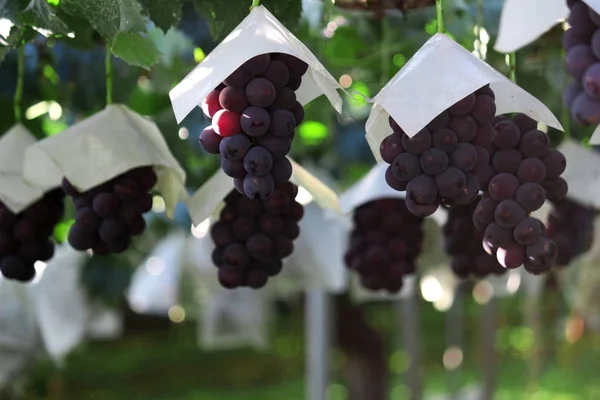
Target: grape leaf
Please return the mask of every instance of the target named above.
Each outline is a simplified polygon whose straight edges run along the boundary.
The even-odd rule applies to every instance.
[[[182,12],[182,5],[179,0],[141,0],[141,4],[147,11],[152,21],[161,29],[166,32],[173,26],[175,26],[180,20]]]
[[[135,32],[120,32],[115,35],[112,44],[112,51],[114,55],[122,59],[130,65],[137,66],[147,69],[159,61],[161,55],[152,41],[146,34]]]
[[[105,38],[112,38],[120,32],[136,32],[145,31],[146,27],[146,22],[142,14],[143,10],[140,4],[137,0],[61,0],[60,7],[66,12],[70,14],[86,18],[97,31]]]
[[[221,40],[229,34],[248,14],[251,1],[244,1],[230,2],[219,0],[194,0],[194,4],[198,12],[204,16],[209,21],[211,33],[216,40]],[[302,0],[264,0],[260,3],[267,8],[284,26],[291,30],[296,28],[300,19],[302,11]]]
[[[24,11],[26,13],[32,13],[32,19],[31,24],[39,28],[48,30],[54,33],[61,34],[66,34],[70,31],[67,26],[56,14],[52,7],[48,4],[46,0],[31,0]]]
[[[16,48],[21,44],[25,42],[31,41],[35,36],[37,32],[30,27],[26,26],[19,27],[15,25],[11,27],[11,28],[8,36],[4,37],[4,36],[0,34],[0,63],[4,59],[9,52]]]

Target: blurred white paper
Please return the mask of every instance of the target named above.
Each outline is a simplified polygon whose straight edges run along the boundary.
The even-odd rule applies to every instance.
[[[568,184],[569,188],[567,196],[572,199],[583,205],[600,208],[600,171],[597,166],[600,166],[600,154],[590,149],[584,147],[572,140],[564,140],[557,150],[561,151],[564,155],[567,161],[566,169],[562,175]]]
[[[56,248],[55,255],[46,265],[43,271],[38,271],[39,281],[34,280],[28,289],[33,300],[38,324],[46,350],[52,359],[59,364],[63,362],[66,356],[83,341],[87,329],[89,316],[89,307],[84,289],[81,284],[80,275],[83,264],[88,257],[87,253],[77,252],[69,246],[64,245]]]
[[[322,289],[331,293],[339,293],[346,289],[347,281],[347,272],[343,259],[348,233],[347,226],[341,217],[326,216],[324,211],[316,203],[312,202],[304,206],[305,210],[304,216],[299,223],[300,235],[294,242],[294,252],[285,262],[281,274],[273,278],[273,282],[276,286],[279,295],[283,297],[310,289]]]
[[[86,338],[93,340],[113,340],[122,336],[124,327],[123,313],[119,310],[107,307],[102,304],[92,304],[89,311],[90,316],[86,332]]]
[[[29,147],[25,153],[23,179],[35,186],[39,186],[44,182],[51,182],[58,185],[63,175],[77,188],[84,191],[97,186],[129,170],[139,167],[153,165],[158,176],[158,182],[156,188],[164,198],[167,216],[172,217],[174,209],[178,202],[186,199],[187,195],[184,189],[186,174],[170,151],[164,138],[157,125],[123,105],[108,105],[105,109],[72,126],[60,134],[46,138]],[[39,168],[36,160],[53,163],[55,168]],[[61,172],[57,182],[56,168]]]
[[[23,157],[25,152],[28,147],[36,143],[36,138],[21,124],[16,124],[8,131],[0,137],[0,199],[10,211],[17,214],[42,197],[45,192],[57,186],[55,183],[56,179],[44,182],[39,182],[39,185],[33,186],[23,180]],[[52,175],[53,164],[42,159],[40,160],[35,160],[35,168],[39,168],[45,170]]]
[[[186,233],[179,231],[174,231],[159,243],[151,254],[135,271],[127,295],[131,309],[138,313],[143,314],[166,316],[170,308],[179,304],[179,293],[181,274],[186,261],[187,249],[187,242]]]
[[[561,21],[567,18],[569,14],[569,9],[565,0],[505,0],[501,14],[497,38],[493,49],[502,53],[507,53],[514,52],[533,42]]]
[[[259,6],[254,8],[244,20],[198,65],[169,93],[176,120],[179,124],[194,108],[200,105],[204,97],[247,60],[257,55],[274,52],[290,54],[309,64],[309,69],[302,79],[302,84],[296,92],[297,99],[303,106],[324,93],[338,113],[342,111],[342,100],[336,89],[342,89],[338,82],[325,68],[311,51],[276,19],[265,7]]]
[[[188,211],[194,225],[198,225],[212,215],[230,192],[235,189],[233,183],[233,179],[225,174],[220,167],[217,172],[201,187],[191,196],[186,201]],[[305,189],[309,192],[315,202],[324,209],[340,213],[340,207],[337,195],[334,191],[297,163],[288,157],[293,167],[291,182]]]
[[[379,151],[382,140],[392,132],[387,118],[391,115],[408,136],[412,137],[428,124],[431,120],[462,98],[488,84],[495,93],[496,101],[497,115],[515,112],[521,112],[536,120],[556,129],[564,130],[558,120],[544,104],[447,36],[438,33],[422,46],[406,64],[384,87],[372,100],[374,104],[366,124],[366,138],[377,161],[382,161]]]
[[[401,290],[397,293],[392,294],[385,291],[371,291],[366,289],[361,285],[359,277],[355,274],[352,273],[350,291],[351,289],[351,296],[354,302],[363,303],[377,301],[392,301],[407,298],[415,294],[415,286],[417,283],[415,275],[405,276]]]
[[[200,346],[206,349],[231,349],[249,346],[259,350],[267,348],[269,343],[269,322],[271,315],[271,299],[261,290],[254,290],[246,288],[239,288],[232,290],[222,288],[207,299],[201,305],[199,337]]]

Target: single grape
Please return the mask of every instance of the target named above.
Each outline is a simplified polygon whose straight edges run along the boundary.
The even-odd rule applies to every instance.
[[[251,74],[242,66],[240,66],[226,78],[223,82],[226,86],[238,88],[244,88],[248,85],[252,78]]]
[[[273,158],[268,150],[263,147],[258,146],[254,146],[250,148],[243,159],[244,167],[248,173],[257,176],[263,176],[270,173],[273,163]]]
[[[219,154],[219,147],[222,137],[217,134],[212,128],[212,126],[209,126],[202,131],[199,136],[199,142],[202,148],[207,152],[211,154]]]
[[[433,178],[424,174],[422,174],[408,182],[406,190],[406,195],[412,199],[416,204],[433,204],[437,201],[438,194],[435,182]]]
[[[597,99],[600,97],[600,62],[596,62],[587,69],[583,75],[582,80],[582,86],[586,93],[590,96]]]
[[[455,149],[451,152],[449,156],[450,160],[450,165],[456,167],[464,172],[468,172],[472,170],[476,166],[477,162],[477,151],[474,146],[468,143],[459,143]]]
[[[508,120],[504,120],[495,124],[494,127],[496,133],[494,139],[493,143],[501,149],[511,149],[517,147],[521,138],[521,133],[518,126],[512,121]]]
[[[439,149],[435,148],[431,148],[420,155],[420,163],[422,171],[426,174],[431,175],[435,175],[441,173],[449,164],[449,158],[447,153]]]
[[[222,109],[219,101],[220,91],[216,90],[212,90],[201,102],[201,108],[205,116],[210,119],[213,118],[214,114],[218,111]]]
[[[266,79],[272,83],[277,90],[285,87],[289,80],[290,76],[289,71],[287,67],[283,62],[276,60],[272,60],[266,70],[259,76]]]
[[[239,214],[244,216],[251,217],[259,217],[263,213],[262,204],[260,200],[247,198],[248,197],[239,197],[237,200],[237,210]]]
[[[474,137],[471,142],[473,145],[480,146],[486,148],[490,146],[494,142],[495,132],[493,126],[490,124],[478,124],[476,133]]]
[[[386,169],[385,176],[385,180],[389,187],[397,191],[405,191],[407,186],[408,181],[402,181],[397,178],[393,172],[393,170],[392,166],[390,166]]]
[[[245,241],[249,239],[256,231],[257,224],[254,218],[247,216],[241,216],[233,223],[231,232],[232,232],[234,238],[240,241]]]
[[[243,274],[239,271],[224,266],[218,269],[218,279],[220,284],[225,288],[229,289],[233,289],[241,286],[243,282]]]
[[[236,113],[240,113],[244,111],[248,105],[248,102],[246,98],[245,90],[240,88],[226,87],[220,92],[219,97],[219,102],[222,108]]]
[[[119,242],[124,239],[128,237],[126,225],[122,221],[117,218],[106,218],[102,220],[102,221],[98,230],[98,234],[101,240],[110,246],[113,243]]]
[[[559,177],[559,178],[546,178],[542,184],[543,189],[545,190],[546,196],[549,200],[556,202],[565,199],[568,191],[568,184],[564,179]]]
[[[496,223],[492,223],[485,229],[483,241],[492,249],[505,248],[513,242],[512,233],[510,229],[503,228]]]
[[[448,113],[453,116],[458,116],[467,114],[472,110],[475,105],[476,99],[476,95],[473,93],[471,93],[453,105],[448,109]]]
[[[91,233],[95,232],[98,228],[100,224],[100,219],[98,215],[89,207],[78,209],[75,214],[75,219],[80,227],[83,231]]]
[[[287,85],[287,89],[288,88],[294,91],[299,89],[302,83],[302,78],[300,77],[296,77],[292,76],[289,80]]]
[[[479,183],[477,179],[474,175],[468,173],[466,174],[467,182],[465,187],[461,190],[459,194],[451,198],[449,202],[454,205],[467,205],[473,202],[478,194],[480,188]]]
[[[597,61],[590,46],[588,45],[576,45],[568,50],[565,55],[565,67],[568,74],[575,79],[581,79],[586,70]]]
[[[504,268],[511,269],[515,269],[519,267],[524,264],[525,260],[525,248],[521,245],[517,243],[513,243],[505,248],[499,248],[496,254],[497,260]]]
[[[448,153],[452,151],[456,147],[458,143],[458,139],[455,133],[451,129],[445,128],[437,130],[432,133],[432,143],[433,147],[441,150]],[[394,137],[398,137],[395,134]]]
[[[513,236],[516,242],[520,244],[525,246],[533,244],[543,235],[542,224],[538,219],[531,217],[526,217],[514,228],[513,232]]]
[[[298,238],[300,234],[300,230],[299,226],[296,221],[287,220],[285,221],[284,230],[284,236],[288,237],[289,239],[293,240]]]
[[[402,140],[402,146],[404,150],[408,153],[415,155],[421,155],[425,151],[431,148],[432,140],[431,133],[425,128],[424,128],[411,138],[407,135],[403,135]]]
[[[268,280],[268,276],[267,272],[260,269],[249,269],[246,275],[245,280],[245,284],[250,288],[255,289],[259,289],[265,286]]]
[[[392,134],[388,136],[381,142],[380,147],[380,154],[383,160],[388,164],[392,164],[394,159],[401,153],[403,152],[402,144],[402,140],[400,136]]]
[[[292,142],[290,138],[268,134],[259,138],[257,144],[259,146],[261,146],[266,149],[270,152],[274,160],[278,160],[286,156],[290,152]]]
[[[104,193],[99,194],[94,197],[92,205],[94,211],[99,217],[104,218],[117,214],[119,206],[119,199],[114,193]]]
[[[266,70],[269,65],[271,61],[270,55],[267,53],[261,54],[251,58],[244,63],[242,67],[252,75],[258,75],[262,73]]]
[[[276,53],[273,58],[285,64],[289,71],[290,77],[302,77],[306,73],[308,69],[308,65],[307,63],[292,55],[284,53]]]
[[[274,161],[272,168],[270,172],[273,178],[275,185],[286,182],[290,179],[293,173],[293,168],[291,162],[285,157]]]
[[[492,165],[495,171],[499,173],[504,173],[515,174],[523,158],[522,154],[518,150],[514,149],[501,149],[495,153],[492,161]]]
[[[518,148],[524,157],[542,158],[546,156],[550,151],[549,144],[549,140],[547,134],[539,130],[533,130],[524,134],[522,137]]]
[[[591,97],[586,92],[581,92],[573,101],[571,108],[571,115],[578,124],[586,126],[589,125],[596,125],[600,124],[600,101]]]
[[[517,171],[517,177],[521,183],[527,183],[529,182],[541,184],[544,180],[546,176],[546,169],[544,163],[538,159],[529,157],[523,160],[520,164]]]
[[[270,106],[274,101],[276,97],[276,89],[274,85],[269,80],[262,78],[255,78],[250,81],[246,87],[246,96],[249,104],[253,106],[265,108]]]
[[[563,48],[567,51],[573,47],[579,45],[585,45],[590,43],[590,40],[593,44],[593,36],[591,40],[589,35],[581,35],[576,33],[571,29],[567,29],[563,34],[562,40],[562,44]]]
[[[518,188],[515,194],[514,198],[524,210],[528,212],[532,212],[537,210],[542,207],[546,199],[546,192],[544,188],[540,185],[535,183],[525,183]]]
[[[473,108],[470,112],[471,117],[479,124],[483,124],[490,123],[494,117],[496,113],[496,106],[494,98],[486,94],[480,94],[476,96],[476,100],[475,104]]]
[[[496,208],[495,213],[495,221],[500,227],[508,229],[512,229],[516,227],[522,220],[526,218],[527,214],[525,210],[514,200],[505,200],[500,202]]]
[[[456,196],[465,188],[466,184],[466,176],[462,171],[455,167],[449,166],[441,173],[435,176],[434,179],[440,196],[446,198],[450,198]]]
[[[556,150],[551,150],[542,160],[546,169],[546,176],[549,178],[558,178],[566,169],[566,159],[564,155],[560,151]]]
[[[520,182],[514,175],[507,173],[500,173],[495,176],[490,182],[488,186],[488,193],[492,199],[498,202],[511,199],[515,196],[517,191],[520,186]]]
[[[477,132],[477,124],[475,120],[469,115],[463,115],[461,116],[455,116],[451,117],[448,127],[450,129],[455,133],[457,137],[459,142],[468,142],[472,140],[475,136]]]
[[[487,225],[493,223],[495,219],[494,213],[498,203],[489,197],[484,197],[478,203],[473,214],[473,221],[475,226],[487,227]]]
[[[517,125],[521,133],[524,134],[530,131],[537,129],[537,122],[533,119],[527,115],[522,113],[518,113],[513,116],[512,121]]]
[[[487,84],[476,90],[475,94],[478,95],[486,95],[490,97],[495,100],[495,94],[491,88],[489,84]]]
[[[230,111],[222,109],[215,113],[212,123],[212,127],[215,132],[219,135],[223,137],[227,137],[241,132],[242,130],[240,123],[240,114]]]
[[[242,111],[240,119],[240,124],[241,130],[249,136],[254,137],[258,137],[266,134],[269,129],[272,122],[269,113],[264,108],[251,106]]]
[[[526,247],[526,251],[527,259],[534,263],[543,265],[548,266],[552,266],[557,256],[557,247],[555,243],[551,240],[547,238],[542,236],[533,244]]]
[[[244,157],[250,148],[251,144],[250,139],[246,135],[242,134],[237,134],[232,136],[224,138],[221,142],[220,146],[220,154],[226,159],[230,161],[237,162],[242,161]]]
[[[269,133],[279,136],[290,137],[296,127],[296,123],[293,115],[290,111],[286,110],[275,110],[270,113],[271,120],[271,124],[269,129]]]
[[[585,35],[589,35],[598,27],[594,23],[590,17],[589,13],[589,9],[587,4],[582,2],[574,3],[570,8],[570,13],[567,19],[568,24],[574,32],[578,34]]]
[[[567,108],[571,108],[573,104],[575,98],[583,91],[583,87],[581,85],[580,81],[572,81],[567,87],[563,93],[562,99],[564,104]]]
[[[450,121],[450,115],[447,111],[443,111],[431,121],[429,123],[426,127],[430,132],[432,132],[443,129],[447,127]],[[394,133],[400,133],[400,134],[404,133],[394,121],[394,123],[399,130],[394,130]],[[396,127],[392,126],[393,130]]]
[[[294,249],[294,245],[292,240],[284,236],[279,236],[273,239],[274,247],[274,252],[276,256],[282,259],[287,257],[292,254]]]
[[[418,176],[422,173],[420,162],[420,158],[414,154],[406,153],[401,153],[396,157],[391,165],[392,171],[394,175],[398,180],[403,181],[409,181],[414,178]]]
[[[250,261],[250,256],[245,246],[239,243],[233,243],[225,247],[223,253],[222,258],[225,265],[226,266],[237,270],[241,270],[247,266]]]
[[[291,110],[296,103],[296,96],[294,91],[288,87],[286,87],[277,89],[277,95],[272,105],[267,108],[271,111],[278,110]]]
[[[304,108],[300,102],[296,101],[296,102],[291,110],[290,110],[294,116],[294,118],[296,122],[296,126],[301,126],[299,125],[303,122],[305,114],[304,109]]]
[[[245,194],[250,198],[258,198],[265,199],[273,192],[275,184],[272,176],[268,174],[263,176],[256,176],[249,173],[244,179],[243,185]]]
[[[230,161],[222,157],[221,160],[221,167],[225,174],[229,176],[229,177],[241,179],[245,178],[246,174],[247,174],[246,170],[242,161]]]
[[[439,207],[439,203],[427,204],[418,204],[413,201],[410,197],[406,197],[405,202],[407,208],[410,212],[416,216],[424,218],[431,215],[435,213]]]
[[[262,260],[267,259],[271,256],[272,250],[272,243],[271,239],[267,236],[263,234],[256,234],[251,236],[246,243],[246,247],[250,256],[255,259]]]

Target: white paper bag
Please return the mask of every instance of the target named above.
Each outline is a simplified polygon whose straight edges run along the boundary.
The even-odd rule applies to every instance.
[[[294,251],[290,257],[285,260],[281,274],[273,278],[274,287],[280,297],[287,297],[311,289],[320,289],[333,293],[340,293],[346,289],[347,283],[347,272],[343,259],[346,241],[348,234],[347,226],[341,217],[328,216],[315,202],[305,205],[305,215],[299,223],[300,235],[294,242]]]
[[[569,188],[568,197],[585,206],[600,208],[600,168],[600,154],[582,146],[578,143],[572,140],[564,140],[558,148],[563,154],[567,160],[567,165],[562,177],[567,181]]]
[[[204,301],[201,305],[201,315],[199,319],[199,345],[208,350],[241,348],[247,346],[260,350],[267,348],[269,344],[269,324],[271,317],[271,300],[265,291],[245,288],[239,288],[232,290],[222,288]]]
[[[156,124],[122,105],[108,105],[105,109],[72,126],[60,134],[46,138],[29,147],[25,153],[23,176],[26,181],[35,186],[40,186],[44,181],[59,185],[63,175],[78,189],[85,191],[105,182],[129,170],[139,167],[153,165],[158,176],[157,189],[164,198],[167,216],[171,218],[178,202],[187,199],[187,194],[184,188],[186,173],[171,153],[164,138]],[[53,163],[55,168],[39,168],[36,160]],[[61,174],[56,174],[57,168]]]
[[[195,226],[199,224],[215,213],[215,210],[220,206],[224,198],[234,189],[233,179],[225,174],[220,168],[213,176],[186,201],[189,213]],[[296,185],[302,187],[308,191],[315,202],[324,209],[330,210],[336,212],[340,212],[340,207],[339,200],[336,193],[330,188],[297,163],[288,157],[292,164],[293,170],[290,181]]]
[[[124,322],[123,313],[119,310],[107,307],[102,304],[97,303],[91,305],[89,312],[89,319],[86,331],[86,338],[93,340],[114,340],[119,338],[122,336],[124,328]]]
[[[494,50],[503,53],[507,53],[514,52],[533,42],[561,21],[567,18],[570,13],[565,0],[505,0],[501,14],[497,39],[494,45]],[[586,3],[597,3],[597,1],[586,1]]]
[[[64,245],[56,248],[55,256],[47,263],[38,281],[34,281],[28,288],[30,296],[34,304],[37,321],[47,353],[55,362],[61,364],[67,355],[83,341],[87,329],[89,317],[89,306],[87,296],[81,284],[80,275],[83,264],[90,257],[85,253],[77,252],[69,246]]]
[[[302,80],[302,84],[296,92],[297,99],[303,106],[324,93],[339,114],[342,109],[342,100],[336,89],[342,89],[337,81],[325,68],[311,51],[276,19],[265,7],[259,6],[254,8],[244,20],[193,70],[174,88],[169,93],[174,113],[179,124],[196,107],[200,105],[205,96],[247,60],[261,54],[275,52],[290,54],[309,64],[309,68]]]
[[[555,129],[564,130],[558,120],[544,104],[444,34],[435,34],[384,87],[372,100],[374,104],[366,124],[366,138],[377,161],[382,161],[379,151],[382,140],[392,132],[387,118],[391,116],[410,138],[414,136],[434,118],[459,100],[489,83],[495,94],[497,114],[520,112]]]
[[[187,251],[187,241],[186,234],[180,231],[174,231],[156,245],[154,250],[149,256],[137,269],[134,273],[131,284],[127,293],[127,299],[132,310],[138,313],[143,314],[166,316],[170,308],[179,304],[179,293],[181,274],[186,261]]]
[[[60,184],[60,178],[52,163],[45,159],[34,160],[36,168],[46,171],[53,178],[47,181],[40,182],[34,187],[23,180],[23,158],[27,148],[36,143],[36,138],[21,124],[16,124],[0,138],[0,201],[5,204],[8,209],[14,213],[17,214],[41,198],[45,192],[56,187]]]

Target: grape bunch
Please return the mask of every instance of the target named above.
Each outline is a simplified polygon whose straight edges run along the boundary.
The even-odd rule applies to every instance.
[[[132,237],[144,232],[146,225],[143,214],[151,210],[152,206],[152,196],[149,192],[157,182],[157,176],[151,165],[130,170],[96,187],[84,192],[80,192],[65,178],[62,185],[63,189],[73,200],[75,207],[75,222],[69,231],[68,242],[73,248],[80,251],[91,250],[98,255],[118,254],[124,252],[129,247]]]
[[[563,94],[563,101],[566,107],[570,109],[573,119],[583,126],[600,124],[600,16],[584,2],[579,0],[568,0],[570,11],[568,21],[570,28],[563,33],[563,46],[566,52],[565,57],[565,70],[574,80],[568,85]]]
[[[354,228],[350,236],[347,250],[344,256],[345,263],[349,269],[356,271],[359,275],[362,285],[369,290],[385,290],[391,293],[397,292],[402,288],[404,276],[415,273],[416,267],[416,260],[422,250],[423,232],[422,226],[423,220],[410,212],[404,200],[400,199],[387,198],[369,202],[358,207],[354,212],[353,218]]]
[[[205,97],[201,105],[203,111],[207,118],[212,119],[212,124],[201,132],[199,139],[202,149],[212,154],[220,154],[222,170],[234,180],[235,188],[241,193],[252,199],[258,198],[263,199],[267,198],[278,184],[288,181],[292,173],[292,165],[286,157],[290,150],[296,127],[304,120],[304,108],[296,99],[295,91],[300,87],[303,76],[308,69],[308,65],[296,57],[282,53],[260,54],[248,60]]]
[[[492,122],[496,112],[495,96],[488,84],[456,103],[440,114],[412,138],[408,137],[390,116],[389,123],[394,132],[383,140],[380,147],[381,158],[390,165],[386,173],[386,181],[391,188],[400,191],[406,191],[406,207],[417,216],[424,217],[433,214],[441,204],[448,206],[466,205],[472,202],[479,192],[480,184],[477,176],[489,162],[488,148],[494,137]]]
[[[244,286],[256,289],[263,287],[269,278],[281,273],[283,259],[291,255],[294,249],[294,240],[301,234],[298,223],[304,214],[304,207],[294,200],[298,192],[298,187],[288,181],[277,185],[271,195],[266,199],[251,199],[234,190],[225,198],[225,207],[221,210],[219,219],[211,228],[210,232],[215,248],[212,253],[213,264],[218,268],[218,280],[223,287],[231,289]]]
[[[448,218],[443,228],[444,242],[445,251],[451,258],[451,267],[454,273],[459,277],[464,279],[473,276],[482,278],[492,274],[500,275],[506,272],[506,269],[499,264],[496,258],[486,253],[481,244],[483,239],[483,233],[476,228],[473,222],[473,214],[481,198],[479,195],[475,201],[468,205],[453,207],[448,210]]]
[[[501,265],[510,269],[523,265],[529,273],[540,274],[549,271],[557,256],[557,245],[546,236],[544,224],[529,214],[541,208],[546,199],[553,201],[559,201],[565,198],[568,189],[566,181],[560,177],[566,167],[566,160],[563,154],[557,150],[550,149],[548,136],[537,128],[537,122],[523,114],[516,114],[511,118],[504,116],[497,117],[494,124],[495,136],[492,144],[488,150],[492,160],[482,181],[486,190],[473,215],[473,221],[476,227],[484,232],[483,244],[487,252],[496,256]]]
[[[565,199],[561,201],[552,202],[552,210],[549,215],[546,225],[546,235],[555,242],[558,249],[558,255],[555,264],[560,267],[566,266],[576,257],[588,251],[592,247],[594,236],[594,221],[597,214],[596,209],[585,207],[569,199]]]
[[[54,254],[54,244],[52,237],[55,226],[60,222],[64,214],[64,192],[60,189],[55,189],[44,194],[42,198],[17,215],[12,212],[0,201],[0,270],[4,278],[23,282],[27,282],[33,279],[35,275],[34,262],[39,261],[46,261],[52,258]]]

